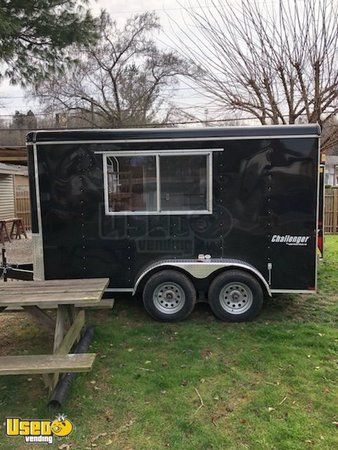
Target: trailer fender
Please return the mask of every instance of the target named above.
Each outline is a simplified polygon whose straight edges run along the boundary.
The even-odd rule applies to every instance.
[[[213,259],[207,261],[191,260],[167,260],[154,263],[144,269],[137,277],[133,290],[133,296],[136,293],[141,283],[150,276],[153,272],[157,272],[161,268],[175,268],[187,273],[197,279],[201,279],[206,278],[216,271],[223,269],[228,269],[232,268],[244,270],[256,277],[270,297],[272,296],[269,284],[268,283],[260,271],[250,264],[239,260],[229,260],[223,259],[211,260]]]

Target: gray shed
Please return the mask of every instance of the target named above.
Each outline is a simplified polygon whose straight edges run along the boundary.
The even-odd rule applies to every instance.
[[[27,175],[27,167],[11,165],[0,163],[0,220],[15,217],[15,176],[20,176]]]

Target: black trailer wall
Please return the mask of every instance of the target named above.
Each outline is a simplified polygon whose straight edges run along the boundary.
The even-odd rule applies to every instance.
[[[271,277],[271,288],[277,290],[306,290],[315,286],[316,222],[318,155],[318,136],[303,138],[273,138],[229,140],[164,141],[160,143],[98,143],[45,144],[41,142],[37,147],[45,272],[46,279],[62,278],[109,277],[111,281],[110,287],[123,288],[133,287],[136,276],[144,267],[157,260],[196,258],[200,253],[209,254],[214,258],[231,258],[248,262],[257,268],[267,280]],[[183,149],[224,149],[213,153],[212,214],[152,215],[107,216],[104,212],[103,156],[98,151]],[[291,242],[293,237],[307,237],[306,242]],[[273,265],[269,275],[268,264]]]

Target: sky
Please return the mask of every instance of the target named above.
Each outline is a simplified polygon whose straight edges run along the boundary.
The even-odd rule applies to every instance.
[[[89,6],[95,14],[99,14],[100,10],[106,9],[117,22],[122,24],[129,17],[134,14],[149,11],[155,11],[159,17],[164,31],[157,37],[162,46],[170,40],[165,35],[170,32],[170,24],[169,15],[174,20],[180,22],[183,10],[181,5],[186,0],[182,0],[181,4],[176,0],[104,0],[90,0]],[[35,112],[40,112],[43,108],[36,102],[30,98],[25,97],[25,91],[19,86],[13,86],[5,79],[0,85],[0,117],[6,120],[7,116],[11,116],[16,110],[27,112],[30,108]],[[194,94],[185,86],[180,93],[181,104],[193,104]]]
[[[155,37],[158,45],[168,48],[175,48],[175,43],[177,40],[173,31],[173,26],[178,36],[183,36],[179,30],[179,25],[186,30],[186,20],[189,26],[189,17],[184,8],[185,6],[192,9],[196,12],[207,5],[212,0],[99,0],[89,0],[89,7],[93,11],[94,15],[98,15],[102,9],[105,9],[118,24],[122,25],[127,18],[135,14],[150,11],[155,11],[159,18],[162,29]],[[33,99],[25,96],[25,91],[19,86],[13,86],[5,79],[0,86],[0,119],[10,122],[12,116],[16,110],[26,113],[31,108],[35,114],[43,113],[43,106]],[[188,112],[197,113],[198,117],[204,119],[208,117],[219,118],[214,114],[222,112],[217,106],[213,105],[209,98],[203,96],[181,81],[175,91],[173,99],[176,105]],[[274,5],[279,0],[257,0],[258,3],[264,3],[264,5]],[[240,3],[240,0],[227,0],[231,2],[234,8]]]

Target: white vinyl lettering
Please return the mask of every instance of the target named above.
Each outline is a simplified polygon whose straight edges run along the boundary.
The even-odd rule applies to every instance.
[[[308,243],[309,238],[310,240],[310,236],[284,235],[273,235],[271,239],[272,244],[273,243],[285,243],[286,245],[297,246],[306,246]]]

